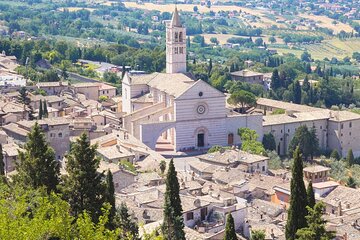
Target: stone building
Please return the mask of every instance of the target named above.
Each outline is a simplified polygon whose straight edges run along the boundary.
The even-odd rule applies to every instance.
[[[358,143],[360,139],[360,115],[347,111],[336,111],[285,102],[262,98],[257,99],[257,108],[261,110],[266,114],[263,118],[263,132],[267,133],[271,132],[275,138],[278,154],[283,155],[287,153],[289,144],[296,130],[300,126],[305,125],[309,128],[314,127],[319,141],[319,146],[321,150],[331,150],[335,149],[344,157],[351,148],[355,157],[360,156],[360,146]],[[284,110],[284,114],[271,115],[270,113],[280,109]]]
[[[46,138],[50,145],[54,150],[56,155],[56,159],[61,160],[69,150],[70,146],[70,142],[69,138],[70,134],[70,130],[69,126],[70,124],[70,120],[63,118],[46,118],[48,119],[39,120],[37,121],[43,130],[45,134]],[[26,120],[15,123],[11,123],[7,125],[3,126],[3,130],[11,137],[17,141],[22,143],[26,142],[28,133],[30,132],[36,121],[24,121]]]
[[[232,72],[231,75],[232,80],[237,81],[239,81],[254,84],[258,84],[263,85],[264,76],[263,73],[254,72],[246,69],[240,71]]]
[[[246,127],[256,130],[262,138],[262,115],[240,115],[226,108],[226,95],[201,80],[194,80],[192,74],[186,72],[186,40],[185,35],[186,29],[182,26],[177,10],[175,10],[172,19],[167,25],[166,50],[167,60],[166,73],[156,73],[140,75],[134,75],[126,74],[122,82],[122,109],[126,114],[123,118],[123,126],[131,134],[153,149],[157,149],[157,143],[164,142],[170,145],[171,150],[180,151],[208,148],[214,145],[233,145],[241,143],[236,129]]]

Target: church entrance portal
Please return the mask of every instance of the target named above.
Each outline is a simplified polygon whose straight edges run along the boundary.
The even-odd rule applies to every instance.
[[[205,145],[205,134],[203,133],[198,133],[197,136],[197,146],[200,147],[204,147]]]

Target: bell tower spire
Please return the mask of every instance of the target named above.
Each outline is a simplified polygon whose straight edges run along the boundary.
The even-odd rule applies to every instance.
[[[176,6],[171,20],[171,21],[167,23],[166,30],[166,73],[186,73],[186,28],[182,26],[182,25],[178,11]]]

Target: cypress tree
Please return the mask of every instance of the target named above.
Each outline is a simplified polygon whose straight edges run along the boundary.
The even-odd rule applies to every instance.
[[[73,215],[76,217],[85,210],[89,213],[95,223],[101,214],[101,210],[104,200],[105,190],[102,181],[103,174],[97,172],[98,166],[99,168],[100,159],[96,157],[96,153],[97,145],[90,145],[90,141],[85,133],[83,133],[72,146],[70,152],[67,157],[66,169],[68,174],[64,179],[64,195],[70,205]]]
[[[60,166],[59,162],[56,159],[54,150],[50,147],[45,138],[45,136],[40,126],[36,122],[34,126],[28,135],[28,139],[24,147],[25,151],[19,152],[19,160],[16,167],[18,173],[15,179],[19,182],[24,186],[29,186],[33,188],[45,187],[48,193],[52,191],[56,191],[57,185],[59,184]]]
[[[43,117],[46,118],[48,117],[48,113],[46,100],[45,102],[44,100],[43,106],[44,110],[43,108]]]
[[[43,115],[43,106],[42,101],[40,98],[39,109],[39,119],[42,119]]]
[[[314,208],[307,207],[309,213],[306,217],[307,223],[307,227],[298,230],[296,234],[296,239],[299,240],[331,240],[335,238],[336,236],[335,232],[326,230],[326,225],[327,221],[322,218],[325,205],[323,202],[320,202],[315,204]]]
[[[172,158],[169,164],[166,181],[165,201],[164,208],[164,219],[162,229],[165,239],[170,240],[185,240],[185,234],[183,230],[184,226],[183,222],[181,200],[179,194],[179,185],[176,171],[174,165]]]
[[[3,176],[5,176],[5,166],[3,158],[2,144],[0,144],[0,177]]]
[[[281,84],[279,74],[277,69],[274,69],[273,72],[271,79],[271,88],[272,90],[276,90],[281,87]]]
[[[309,181],[307,189],[307,201],[308,205],[310,208],[314,208],[314,207],[316,203],[315,197],[312,184],[312,181]]]
[[[127,205],[126,204],[122,202],[120,206],[117,210],[116,212],[115,225],[122,230],[121,235],[122,238],[127,239],[130,234],[132,240],[138,239],[138,226],[137,224],[132,218],[128,211]]]
[[[340,156],[337,150],[338,149],[334,149],[331,153],[330,158],[337,159],[335,160],[340,160]]]
[[[294,86],[294,103],[299,104],[301,103],[301,87],[299,81],[295,81]]]
[[[356,188],[356,184],[357,186],[355,179],[351,176],[349,176],[346,182],[346,186],[352,188]]]
[[[309,92],[311,86],[308,78],[308,75],[306,75],[303,82],[302,89],[304,92]]]
[[[346,160],[349,166],[352,166],[354,163],[354,157],[352,149],[349,149],[347,155]]]
[[[224,240],[237,240],[236,232],[235,227],[234,220],[230,212],[227,216],[226,220],[226,224]]]
[[[110,212],[109,215],[109,221],[110,225],[112,224],[115,216],[116,211],[115,204],[115,189],[113,180],[113,176],[110,170],[108,170],[106,177],[106,188],[105,195],[106,199],[105,199],[111,206]]]
[[[300,150],[298,146],[294,153],[294,162],[292,170],[291,189],[291,193],[290,206],[288,212],[288,218],[286,226],[286,240],[294,240],[297,230],[306,227],[306,220],[305,218],[307,214],[307,208],[306,210],[307,202],[307,195],[303,179],[303,164],[302,159],[300,155]]]

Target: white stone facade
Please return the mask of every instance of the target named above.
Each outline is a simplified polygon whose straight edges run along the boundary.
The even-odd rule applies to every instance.
[[[226,108],[226,95],[201,80],[195,81],[190,74],[186,72],[186,57],[185,28],[181,26],[177,11],[175,11],[172,21],[167,26],[167,72],[141,75],[132,75],[126,74],[122,82],[122,109],[126,114],[123,118],[123,128],[154,150],[160,136],[165,140],[173,145],[175,151],[182,151],[205,148],[209,148],[214,145],[230,146],[240,144],[240,139],[237,133],[238,128],[247,127],[258,131],[260,141],[262,137],[262,115],[242,115],[232,112]],[[182,47],[184,52],[176,52],[172,50]]]

